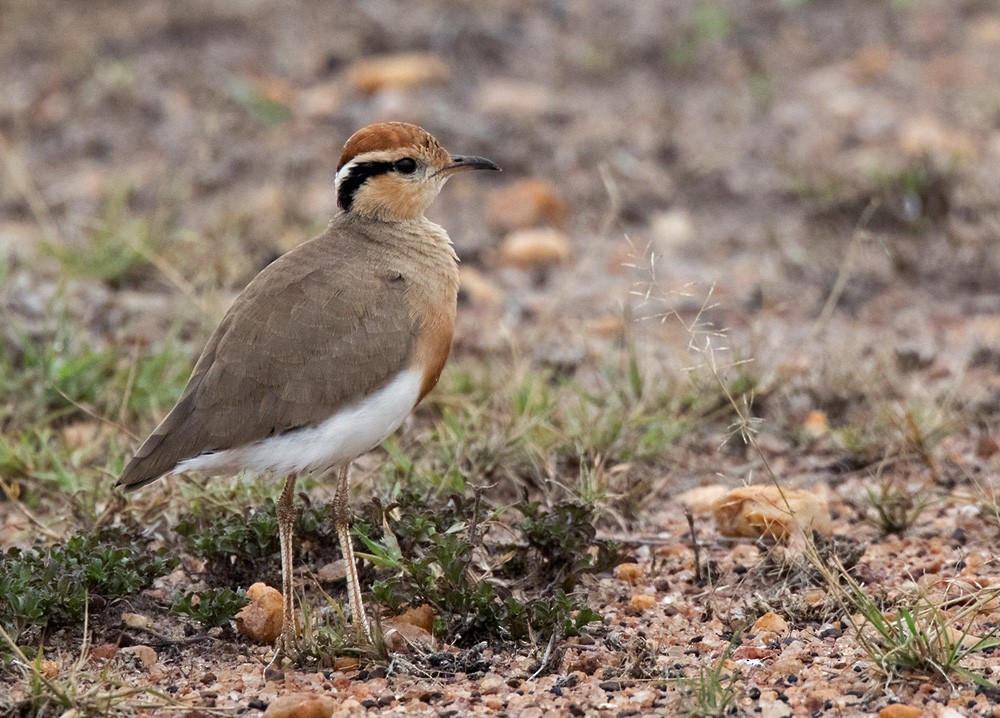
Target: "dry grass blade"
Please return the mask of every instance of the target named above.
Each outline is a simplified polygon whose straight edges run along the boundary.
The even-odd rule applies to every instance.
[[[881,204],[878,198],[873,198],[862,213],[853,231],[847,252],[832,288],[817,319],[813,330],[815,335],[822,333],[827,327],[851,277],[858,252],[862,243],[868,236],[864,228]]]
[[[129,715],[138,710],[189,710],[191,706],[150,687],[118,686],[107,671],[96,674],[85,670],[90,646],[88,624],[89,616],[85,616],[83,626],[83,639],[77,659],[68,667],[58,668],[54,675],[49,661],[44,661],[41,646],[35,659],[30,659],[1,625],[0,638],[13,656],[12,665],[20,671],[27,688],[27,697],[19,701],[0,701],[0,716],[31,716],[35,718],[53,718],[72,715],[89,716]],[[153,699],[138,702],[129,700],[141,696],[147,696]]]
[[[692,718],[721,718],[734,712],[738,695],[736,685],[738,674],[727,674],[725,667],[734,648],[738,641],[738,637],[734,636],[716,663],[701,667],[697,677],[684,679],[680,681],[686,692],[680,706],[680,714]]]
[[[876,487],[868,487],[866,491],[868,509],[864,516],[865,521],[879,529],[882,534],[901,534],[914,525],[924,511],[939,500],[924,491],[910,491],[894,482],[887,480],[881,480]]]
[[[56,540],[61,538],[61,534],[52,530],[19,500],[19,491],[15,489],[14,485],[5,481],[0,477],[0,491],[2,491],[5,498],[12,503],[23,516],[36,528],[49,539]]]
[[[995,687],[991,681],[964,666],[963,662],[974,654],[1000,646],[1000,627],[985,620],[995,614],[1000,588],[993,587],[979,590],[962,600],[968,604],[955,611],[949,611],[951,601],[936,601],[924,592],[912,600],[898,602],[893,606],[881,606],[836,559],[827,560],[817,552],[813,543],[807,547],[806,554],[825,581],[827,589],[840,606],[868,658],[891,680],[903,672],[934,672],[949,682],[956,676],[984,687]],[[978,625],[987,629],[983,636],[972,634],[973,627]]]
[[[1000,646],[1000,626],[983,620],[994,612],[1000,589],[990,588],[977,591],[970,604],[952,613],[946,603],[936,602],[925,594],[912,601],[886,609],[870,596],[835,555],[820,551],[813,536],[801,536],[804,556],[821,577],[827,589],[848,619],[858,641],[872,662],[891,678],[899,671],[932,671],[949,682],[954,676],[983,687],[994,687],[991,682],[963,664],[974,654]],[[756,419],[750,415],[750,401],[745,395],[738,397],[731,392],[718,364],[713,340],[721,333],[701,327],[700,311],[694,323],[680,321],[691,338],[690,348],[701,357],[736,416],[730,436],[739,436],[750,447],[769,478],[784,498],[782,484],[757,440]],[[869,492],[869,498],[875,512],[875,519],[886,533],[902,531],[909,527],[933,501],[902,495],[898,489],[883,484],[881,493]],[[903,432],[909,447],[937,479],[938,474],[926,435],[911,410],[904,413]],[[847,279],[860,234],[858,228],[840,276],[817,324],[818,330],[825,326]],[[655,273],[651,272],[650,285],[636,295],[668,302],[670,294],[655,289]],[[871,202],[859,222],[859,227],[867,220],[876,205]],[[973,627],[982,624],[987,632],[981,636],[972,634]],[[670,310],[661,316],[678,316],[677,312]],[[786,509],[793,511],[785,498]],[[702,310],[708,309],[707,298]]]
[[[35,221],[47,242],[56,243],[59,239],[59,233],[49,208],[34,182],[28,169],[16,151],[11,145],[4,134],[0,132],[0,158],[13,186],[26,202]]]

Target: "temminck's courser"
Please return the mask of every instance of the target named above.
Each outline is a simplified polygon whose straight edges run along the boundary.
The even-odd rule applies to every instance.
[[[294,488],[298,475],[340,467],[333,517],[348,570],[349,603],[356,632],[370,638],[349,533],[348,469],[352,461],[387,438],[437,382],[451,348],[458,287],[457,259],[446,231],[423,216],[449,176],[464,170],[500,168],[484,158],[452,156],[425,130],[406,123],[379,123],[359,130],[345,144],[335,181],[339,211],[324,234],[286,253],[256,276],[234,302],[206,346],[179,401],[127,464],[117,484],[133,490],[168,474],[190,470],[219,474],[247,471],[287,477],[277,507],[281,550],[284,621],[276,658],[296,650],[292,566]]]

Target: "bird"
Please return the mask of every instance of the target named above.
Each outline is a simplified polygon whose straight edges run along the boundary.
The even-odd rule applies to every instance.
[[[450,155],[428,131],[409,123],[387,122],[368,125],[351,135],[343,147],[333,185],[339,210],[323,234],[292,249],[264,268],[238,295],[205,346],[176,405],[135,452],[115,484],[130,492],[167,475],[196,470],[208,475],[251,473],[285,478],[276,507],[281,558],[283,623],[274,660],[296,652],[292,547],[296,478],[339,470],[332,515],[345,563],[352,623],[358,639],[372,640],[350,536],[349,473],[351,462],[387,439],[437,383],[451,350],[459,289],[458,259],[447,232],[423,215],[450,176],[469,170],[501,170],[497,164],[483,157]]]

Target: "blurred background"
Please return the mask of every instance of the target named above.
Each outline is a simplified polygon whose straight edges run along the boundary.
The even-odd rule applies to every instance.
[[[859,394],[924,392],[943,387],[974,409],[974,424],[995,415],[1000,399],[1000,7],[994,0],[660,0],[351,2],[271,0],[4,0],[0,6],[0,305],[9,363],[86,338],[89,346],[146,353],[190,340],[177,370],[182,381],[191,357],[235,293],[274,257],[320,232],[336,209],[333,182],[341,146],[354,129],[378,120],[404,120],[425,126],[454,152],[486,155],[504,167],[504,174],[451,181],[431,213],[450,232],[461,257],[464,288],[456,355],[509,358],[512,346],[530,361],[568,374],[617,345],[639,347],[642,360],[678,375],[691,363],[688,344],[725,330],[726,363],[753,356],[760,411],[794,428],[820,407],[836,422]],[[136,413],[148,424],[170,404],[164,395]]]
[[[355,130],[374,121],[399,120],[422,124],[452,152],[488,156],[505,170],[451,180],[429,214],[449,231],[461,260],[462,286],[455,349],[440,383],[398,434],[355,464],[356,516],[431,575],[425,555],[450,568],[434,575],[469,576],[494,552],[473,593],[500,636],[512,632],[488,589],[504,565],[556,631],[601,617],[580,609],[591,603],[615,630],[564,663],[580,686],[592,711],[650,712],[657,681],[683,692],[721,680],[741,633],[765,609],[780,627],[761,629],[730,680],[754,687],[741,702],[748,713],[769,685],[767,715],[816,714],[859,704],[876,711],[899,665],[919,671],[909,687],[921,700],[970,652],[984,651],[968,666],[988,676],[996,630],[996,540],[1000,503],[1000,0],[0,0],[0,550],[122,524],[143,533],[112,535],[112,556],[159,557],[133,548],[149,541],[186,561],[150,611],[169,627],[166,604],[208,579],[229,592],[276,571],[276,546],[263,543],[277,483],[169,478],[126,500],[110,488],[131,452],[175,402],[205,341],[236,294],[270,261],[321,232],[336,210],[334,179],[342,145]],[[852,593],[817,611],[816,574],[749,539],[774,526],[774,498],[744,534],[724,527],[716,501],[735,485],[772,482],[797,490],[806,517],[828,516],[848,571],[868,549]],[[244,700],[235,665],[259,673],[240,642],[203,643],[208,664],[189,671],[186,650],[165,649],[171,671],[157,673],[163,691],[203,692],[219,710]],[[22,583],[2,583],[18,630],[51,620],[38,602],[67,584],[79,610],[61,619],[80,622],[87,600],[63,556],[46,574],[19,560],[0,561]],[[606,537],[624,540],[641,565],[581,585],[580,602],[556,591],[545,565],[599,573]],[[510,663],[484,695],[532,683],[564,649],[548,640],[541,662]],[[837,617],[865,612],[902,643],[864,652]],[[117,603],[90,605],[94,645],[122,639]],[[961,710],[987,711],[996,691],[963,668]],[[204,569],[212,550],[230,567],[235,556],[259,558],[241,578]],[[438,616],[471,641],[464,587],[456,587],[456,609]],[[314,476],[300,483],[315,517],[333,484]],[[323,575],[330,533],[309,542],[304,563]],[[649,695],[643,705],[614,703],[624,675]],[[507,545],[536,545],[542,535],[547,550],[513,562]],[[909,616],[931,616],[928,632],[916,633]],[[899,609],[914,594],[934,610]],[[977,640],[972,604],[989,621]],[[38,697],[43,679],[33,677],[22,693]],[[758,586],[777,592],[746,607]],[[77,541],[83,561],[101,553]],[[211,625],[229,624],[221,603]],[[944,649],[944,659],[906,653]]]

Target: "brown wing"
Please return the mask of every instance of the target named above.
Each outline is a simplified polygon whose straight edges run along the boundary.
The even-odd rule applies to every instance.
[[[172,470],[178,462],[208,452],[238,447],[287,430],[318,423],[343,407],[380,388],[411,363],[417,328],[404,299],[401,283],[392,281],[395,273],[362,259],[369,254],[350,244],[368,240],[358,237],[324,236],[292,250],[261,272],[239,296],[207,344],[178,403],[135,454],[116,484],[136,489]]]

